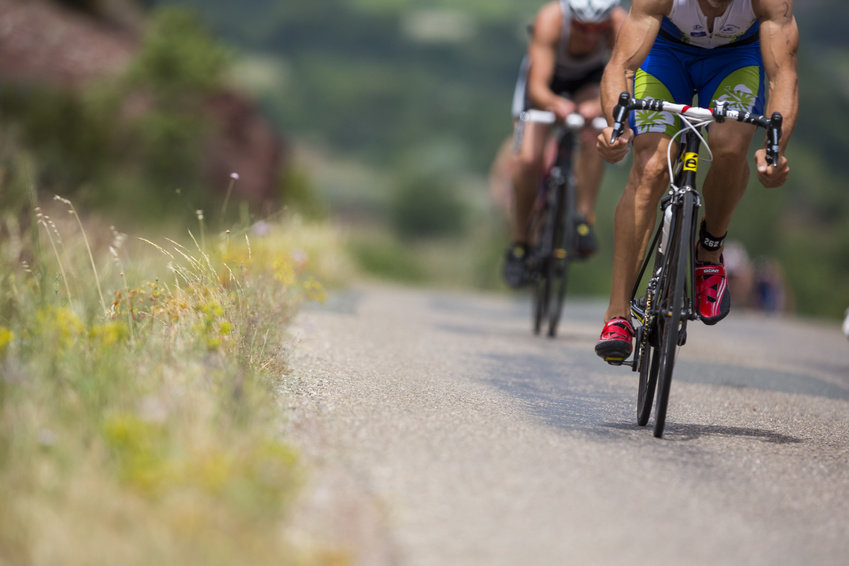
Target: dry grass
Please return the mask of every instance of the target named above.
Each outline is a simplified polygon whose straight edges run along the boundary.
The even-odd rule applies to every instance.
[[[323,284],[344,281],[348,272],[338,237],[326,227],[308,225],[291,218],[272,224],[260,223],[243,232],[207,236],[201,224],[185,242],[153,237],[142,239],[80,221],[71,203],[59,200],[27,223],[3,217],[0,249],[0,502],[0,565],[193,564],[346,564],[346,555],[296,548],[287,536],[287,512],[308,472],[280,432],[284,415],[276,392],[286,373],[286,324],[302,302],[323,299]]]

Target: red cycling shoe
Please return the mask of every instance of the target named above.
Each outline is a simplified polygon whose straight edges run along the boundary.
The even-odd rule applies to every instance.
[[[630,322],[624,318],[616,317],[608,321],[604,326],[599,340],[595,346],[595,352],[606,361],[624,361],[632,353],[632,340],[635,333],[633,327]]]
[[[695,273],[696,283],[696,302],[700,318],[706,325],[712,325],[717,323],[728,315],[730,311],[730,295],[728,291],[726,271],[721,257],[720,264],[715,264],[696,261]]]

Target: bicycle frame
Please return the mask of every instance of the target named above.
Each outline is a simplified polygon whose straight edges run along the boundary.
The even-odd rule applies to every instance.
[[[699,160],[698,155],[702,139],[685,131],[682,137],[677,157],[673,167],[674,176],[671,180],[669,193],[660,202],[661,220],[656,229],[632,292],[631,313],[641,324],[637,329],[636,344],[633,360],[622,364],[630,365],[633,371],[647,371],[643,364],[649,363],[647,356],[649,345],[659,343],[660,337],[652,333],[663,333],[662,322],[673,319],[671,309],[681,309],[678,318],[680,322],[678,346],[684,345],[687,322],[698,319],[695,302],[695,253],[697,220],[702,198],[696,187],[696,181]],[[686,287],[683,298],[683,304],[671,305],[660,304],[661,287],[668,276],[668,271],[674,268],[672,261],[666,262],[667,256],[675,251],[687,254]],[[640,297],[640,290],[646,273],[653,264],[644,294]],[[647,421],[648,415],[644,407],[638,421]],[[687,234],[682,233],[682,226],[688,226]],[[654,383],[649,388],[653,394]],[[657,373],[657,366],[650,371]],[[642,398],[637,405],[645,403]],[[645,299],[644,305],[639,301]]]
[[[687,213],[684,207],[684,194],[690,192],[693,196],[693,205],[690,210],[693,219],[691,232],[687,241],[691,244],[687,248],[689,260],[688,279],[689,285],[687,294],[690,298],[695,297],[695,233],[698,211],[701,206],[702,198],[696,187],[701,137],[684,132],[679,147],[678,156],[672,166],[673,174],[670,185],[670,191],[660,202],[661,221],[656,228],[654,236],[648,249],[632,293],[632,314],[644,324],[650,307],[642,308],[636,302],[645,274],[653,258],[652,250],[656,250],[666,228],[669,240],[680,222],[681,215]],[[692,303],[685,306],[682,314],[688,320],[695,320],[697,316]],[[660,266],[655,265],[653,273],[647,284],[648,289],[656,286],[660,274],[656,272]],[[635,360],[632,370],[636,371],[638,365]],[[665,226],[667,215],[670,223]]]

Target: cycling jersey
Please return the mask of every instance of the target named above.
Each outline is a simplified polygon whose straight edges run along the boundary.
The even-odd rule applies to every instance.
[[[660,32],[648,56],[637,72],[634,82],[634,97],[662,99],[686,105],[693,104],[694,95],[698,95],[698,106],[713,107],[716,100],[724,100],[730,109],[762,114],[764,107],[765,78],[758,34],[759,21],[751,10],[751,0],[734,0],[724,14],[714,20],[713,34],[707,31],[706,20],[696,0],[675,0],[669,17],[664,17]],[[679,129],[679,118],[670,114],[647,111],[638,111],[631,114],[631,123],[634,133],[658,132],[673,136]]]
[[[734,0],[722,15],[714,19],[712,28],[708,30],[708,19],[702,11],[697,0],[674,0],[670,13],[662,19],[661,34],[667,38],[698,47],[710,49],[756,38],[759,30],[759,21],[753,10],[750,0]]]

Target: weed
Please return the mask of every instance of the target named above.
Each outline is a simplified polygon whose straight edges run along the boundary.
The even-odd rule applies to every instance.
[[[56,204],[69,208],[70,221],[54,222],[55,215],[38,208],[34,220],[42,230],[33,236],[17,223],[3,220],[8,239],[0,242],[0,449],[0,555],[20,564],[62,563],[67,565],[104,563],[104,556],[123,564],[296,564],[322,564],[333,554],[294,549],[281,527],[307,473],[296,451],[274,432],[280,428],[279,383],[285,378],[287,350],[286,324],[303,301],[324,300],[323,282],[344,280],[344,262],[330,258],[339,247],[336,236],[296,219],[224,234],[209,249],[202,214],[200,240],[189,235],[188,246],[172,238],[128,238],[113,228],[106,237],[89,238],[72,203],[62,198]],[[7,246],[39,250],[28,238],[45,235],[51,244],[47,256],[37,253],[25,264]]]

